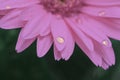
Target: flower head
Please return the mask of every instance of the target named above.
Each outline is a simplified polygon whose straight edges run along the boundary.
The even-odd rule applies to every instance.
[[[69,59],[73,52],[75,43],[80,47],[95,65],[103,68],[106,69],[110,66],[115,64],[115,58],[114,53],[111,42],[109,38],[120,40],[120,35],[119,37],[120,31],[120,0],[7,0],[9,1],[4,0],[0,0],[0,28],[7,29],[21,28],[21,32],[20,32],[16,47],[16,51],[18,52],[22,52],[24,50],[28,47],[37,39],[37,55],[38,57],[42,57],[47,53],[53,43],[54,47],[54,54],[55,60],[58,60],[63,59],[67,60]]]

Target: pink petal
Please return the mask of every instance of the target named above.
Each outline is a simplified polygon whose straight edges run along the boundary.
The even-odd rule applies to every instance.
[[[0,28],[7,29],[19,28],[22,27],[23,24],[19,16],[22,11],[23,10],[14,10],[10,12],[4,16],[0,19]]]
[[[1,4],[0,5],[0,10],[10,9],[17,8],[19,8],[24,7],[35,4],[41,2],[38,0],[13,0],[15,1],[11,0],[6,0],[8,1],[4,0],[0,0],[0,3],[3,3]]]
[[[103,29],[101,25],[100,24],[102,23],[97,23],[96,20],[95,20],[88,16],[82,15],[81,16],[77,18],[73,20],[75,21],[74,22],[80,30],[82,30],[84,33],[98,42],[101,43],[105,40],[108,41],[109,44],[107,45],[108,47],[111,46],[111,43],[107,36],[106,37],[105,33],[102,32]],[[77,20],[80,19],[80,22],[76,21],[76,20],[77,19]],[[99,30],[98,27],[101,27]]]
[[[54,44],[54,56],[55,60],[59,61],[62,57],[61,54],[61,52],[57,50],[56,46]]]
[[[112,46],[110,41],[107,37],[106,35],[105,37],[107,31],[106,30],[108,29],[105,29],[106,32],[104,32],[103,33],[104,28],[108,25],[104,25],[104,23],[100,23],[102,22],[96,20],[95,18],[95,20],[91,18],[82,16],[81,18],[80,16],[81,23],[78,25],[80,29],[84,31],[89,37],[90,35],[92,39],[97,40],[93,42],[97,42],[97,44],[94,44],[98,46],[94,47],[94,50],[96,51],[92,52],[86,49],[85,48],[84,44],[81,43],[83,42],[79,42],[81,41],[76,39],[77,44],[81,47],[81,48],[89,57],[95,64],[103,67],[103,63],[105,66],[105,64],[109,66],[113,65],[115,63],[115,59],[113,50],[111,46]],[[108,41],[108,45],[106,45],[106,46],[102,44],[102,42],[103,40],[107,40]],[[92,56],[92,59],[90,53],[91,53],[93,54],[94,52],[94,56]],[[94,62],[97,61],[98,58],[100,61],[100,62]],[[101,63],[101,58],[102,60],[102,65]],[[97,58],[97,59],[95,58],[96,56]],[[108,67],[104,66],[105,67],[107,68]],[[82,18],[83,17],[85,18]],[[91,35],[92,34],[94,35]],[[100,46],[101,45],[103,46]]]
[[[36,38],[30,39],[26,39],[22,38],[22,31],[21,31],[16,45],[16,51],[19,53],[23,51],[31,45],[35,39]]]
[[[37,21],[39,21],[38,25],[35,26],[37,27],[33,26],[34,28],[34,29],[33,31],[31,26],[31,31],[29,35],[26,36],[26,38],[31,38],[36,36],[40,34],[40,35],[44,36],[49,34],[50,32],[50,27],[49,29],[51,18],[51,14],[50,16],[49,14],[44,16],[39,20]],[[42,18],[43,18],[43,19],[42,20]]]
[[[51,25],[51,29],[54,40],[55,45],[54,43],[55,46],[54,51],[55,49],[55,59],[59,60],[60,58],[61,60],[61,57],[66,60],[68,60],[72,54],[74,49],[74,43],[75,45],[74,40],[71,33],[68,28],[68,25],[66,24],[65,23],[62,19],[57,19],[55,16],[54,19],[52,21]],[[56,39],[58,38],[56,37],[60,37],[65,41],[63,43],[59,43]],[[58,54],[59,52],[60,54],[61,55]]]
[[[48,36],[41,37],[39,36],[37,40],[37,55],[38,57],[42,57],[47,53],[50,48],[52,44],[52,38],[49,34]]]
[[[37,28],[40,20],[40,18],[39,17],[35,17],[34,19],[28,22],[27,23],[23,29],[23,33],[22,37],[26,39],[31,39],[29,38],[28,37],[31,33],[34,29],[35,31],[36,26]],[[38,32],[38,34],[39,34],[39,33]],[[35,37],[35,36],[34,35],[34,37]],[[31,38],[32,38],[32,37],[31,36]]]
[[[7,20],[15,17],[19,15],[20,15],[23,10],[18,9],[14,9],[15,10],[11,10],[9,13],[4,16],[3,20]]]
[[[66,44],[66,46],[62,52],[61,50],[61,55],[63,59],[68,60],[71,56],[72,55],[74,50],[75,42],[72,36],[72,34],[68,33],[68,37],[66,41],[67,41]]]
[[[105,62],[103,62],[101,67],[106,70],[109,68],[109,64],[108,66]]]
[[[112,47],[107,47],[104,45],[98,43],[94,44],[97,45],[96,49],[95,49],[97,53],[98,51],[99,55],[101,55],[103,59],[107,64],[111,66],[111,65],[115,64],[115,57],[114,52]]]
[[[105,19],[101,18],[103,19],[98,19],[97,18],[96,23],[105,23],[103,24],[105,25],[101,24],[98,25],[102,25],[95,28],[100,29],[102,28],[102,32],[106,34],[108,36],[115,39],[120,40],[120,34],[119,36],[120,32],[120,26],[119,28],[120,23],[120,19]],[[111,22],[112,22],[112,23],[111,24]]]
[[[24,22],[22,21],[17,17],[14,18],[5,22],[3,22],[5,23],[1,25],[0,23],[0,28],[7,29],[12,29],[19,28],[23,27],[24,23],[23,25]]]
[[[51,15],[46,15],[46,13],[45,12],[42,13],[43,12],[39,13],[36,15],[33,14],[34,17],[31,19],[29,19],[26,25],[23,32],[24,32],[24,35],[23,36],[24,38],[29,39],[39,35],[39,34],[43,33],[44,35],[47,35],[50,32],[50,29],[47,30],[47,32],[44,32],[44,31],[46,31],[45,29],[49,27],[49,23],[51,18]],[[40,9],[41,12],[42,10]],[[30,17],[29,15],[28,17]],[[28,18],[26,17],[26,19]],[[45,27],[45,28],[44,28]],[[44,32],[44,33],[43,33]]]
[[[72,19],[68,19],[65,21],[69,24],[69,28],[70,26],[72,31],[73,29],[73,33],[77,34],[74,36],[77,36],[77,38],[82,40],[82,41],[88,49],[92,51],[93,49],[93,44],[91,40],[77,27],[76,23],[74,23]]]
[[[103,5],[101,6],[105,5],[103,6],[112,5],[119,5],[120,4],[120,0],[83,0],[83,2],[89,4],[95,5],[99,6],[97,5]]]
[[[85,51],[85,53],[93,63],[97,66],[101,66],[102,64],[102,57],[99,55],[94,51],[90,51],[88,47],[86,47],[86,45],[80,40],[82,39],[80,39],[75,36],[74,35],[75,40],[78,45],[83,51],[84,53]]]
[[[101,6],[103,7],[90,6],[86,6],[82,8],[81,11],[86,14],[88,14],[92,16],[103,17],[116,18],[120,18],[120,7],[118,6],[111,6],[105,7]]]
[[[42,6],[38,5],[32,5],[27,7],[23,9],[25,10],[21,13],[21,19],[26,21],[30,21],[31,20],[35,17],[42,16],[45,14],[46,14],[46,12],[43,8]]]
[[[98,43],[94,41],[95,45],[97,45],[97,47],[95,47],[96,52],[101,56],[103,60],[102,63],[107,65],[110,66],[114,65],[115,63],[115,57],[114,52],[112,47],[107,47],[104,45]]]
[[[67,42],[66,40],[68,40],[69,36],[68,38],[69,32],[67,26],[63,20],[61,19],[59,19],[54,16],[53,17],[50,27],[51,25],[51,32],[53,36],[55,45],[56,45],[56,48],[60,51],[62,51],[64,49]],[[63,43],[60,43],[58,40],[57,42],[57,38],[59,38],[63,39]]]
[[[48,35],[50,32],[50,23],[52,19],[52,18],[51,14],[47,14],[46,18],[45,16],[46,20],[43,22],[42,23],[43,19],[41,22],[42,24],[39,25],[41,28],[39,32],[40,35],[43,36]]]
[[[115,64],[115,57],[113,48],[111,47],[108,48],[108,47],[103,46],[104,53],[102,54],[104,59],[105,60],[108,65],[109,63],[109,66],[111,66]]]

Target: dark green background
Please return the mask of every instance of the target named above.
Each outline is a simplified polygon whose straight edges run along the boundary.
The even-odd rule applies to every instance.
[[[116,65],[111,67],[107,70],[106,71],[102,69],[95,66],[80,49],[76,46],[74,52],[69,61],[62,61],[64,60],[58,61],[60,62],[54,60],[52,47],[46,56],[42,58],[38,58],[36,55],[36,43],[33,43],[30,47],[20,54],[17,54],[15,51],[15,47],[17,39],[19,32],[19,30],[0,30],[0,80],[120,80],[120,42],[118,41],[112,40],[114,51],[115,49],[116,61]]]

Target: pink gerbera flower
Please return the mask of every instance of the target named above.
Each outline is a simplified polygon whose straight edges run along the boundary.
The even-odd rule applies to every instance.
[[[55,60],[59,60],[61,59],[68,60],[72,54],[73,53],[75,42],[80,47],[95,65],[103,68],[106,69],[110,66],[115,64],[115,58],[113,49],[109,38],[113,38],[119,40],[120,40],[120,0],[0,0],[0,28],[7,29],[21,28],[21,31],[17,42],[16,49],[18,53],[23,51],[24,50],[29,46],[37,39],[37,55],[38,57],[42,57],[47,53],[53,43],[54,47],[54,54]]]

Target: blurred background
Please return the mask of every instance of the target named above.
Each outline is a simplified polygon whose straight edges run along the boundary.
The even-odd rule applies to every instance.
[[[116,58],[116,65],[111,67],[107,70],[106,71],[102,69],[95,66],[80,49],[76,46],[73,54],[71,57],[68,61],[62,61],[64,60],[58,61],[60,62],[54,60],[52,47],[46,56],[42,58],[38,58],[36,54],[36,43],[34,43],[27,49],[23,52],[19,54],[16,53],[15,48],[16,43],[19,32],[19,30],[1,30],[0,28],[0,80],[119,80],[120,78],[120,41],[112,40],[113,46],[115,52]]]

